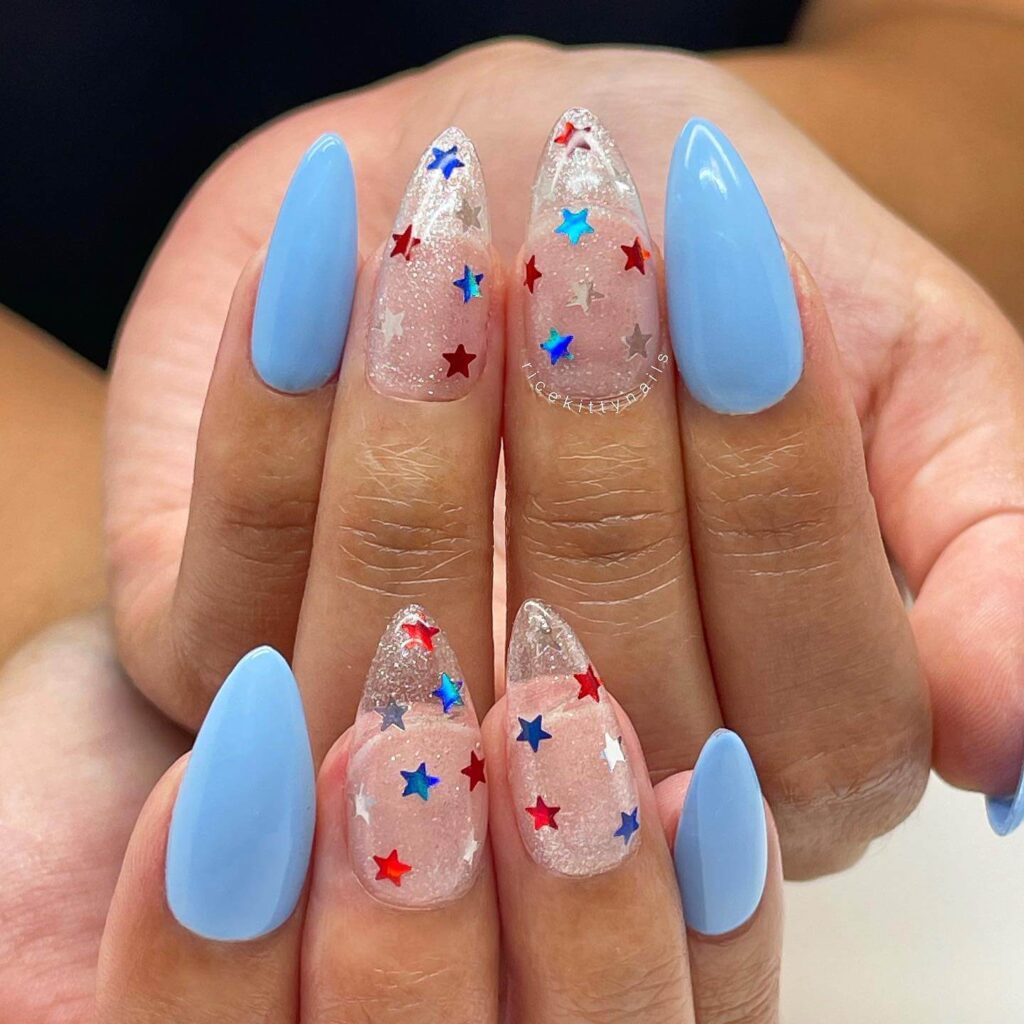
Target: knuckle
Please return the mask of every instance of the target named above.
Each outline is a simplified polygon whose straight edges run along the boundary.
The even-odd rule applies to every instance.
[[[779,990],[779,962],[777,956],[759,948],[737,962],[730,958],[730,970],[727,976],[715,979],[713,983],[699,979],[697,1016],[702,1024],[773,1024],[778,1018]]]

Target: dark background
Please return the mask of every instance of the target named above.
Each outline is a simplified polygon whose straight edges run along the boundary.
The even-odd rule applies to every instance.
[[[202,172],[233,142],[262,123],[299,104],[423,64],[466,44],[502,35],[531,35],[567,44],[605,42],[666,45],[698,51],[783,42],[790,30],[801,0],[554,0],[509,4],[472,0],[317,4],[173,0],[118,2],[1,0],[0,15],[0,301],[102,366],[106,364],[117,323],[147,258],[179,203]]]

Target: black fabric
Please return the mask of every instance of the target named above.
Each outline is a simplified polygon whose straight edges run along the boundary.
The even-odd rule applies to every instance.
[[[801,0],[554,0],[508,4],[470,0],[393,0],[383,3],[277,4],[260,0],[123,0],[2,0],[0,16],[0,300],[102,366],[106,363],[115,326],[145,261],[169,219],[194,181],[232,142],[270,118],[311,99],[357,87],[409,67],[424,64],[468,43],[508,34],[530,35],[565,43],[612,42],[665,45],[702,50],[784,42]],[[396,34],[395,25],[413,27]]]

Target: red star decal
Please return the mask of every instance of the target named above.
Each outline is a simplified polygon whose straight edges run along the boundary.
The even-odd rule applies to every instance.
[[[470,782],[470,791],[476,788],[476,784],[486,784],[485,771],[485,759],[478,757],[474,750],[470,756],[470,764],[461,769],[461,774],[467,776]]]
[[[538,795],[536,805],[524,809],[533,817],[535,831],[547,826],[557,831],[558,827],[555,817],[561,808],[549,806],[545,803],[542,797]]]
[[[645,274],[645,261],[650,258],[650,252],[644,249],[638,237],[636,237],[633,244],[628,246],[623,245],[619,246],[626,256],[626,262],[624,270],[635,268],[639,270],[641,274]]]
[[[592,665],[588,664],[588,667],[585,673],[577,673],[573,675],[580,686],[578,695],[578,699],[583,699],[589,696],[596,702],[600,701],[599,689],[603,684]]]
[[[402,629],[406,632],[410,639],[405,642],[405,647],[410,648],[420,644],[428,651],[433,651],[433,636],[439,632],[439,628],[430,626],[418,618],[414,623],[402,623]]]
[[[469,366],[471,362],[477,358],[477,354],[467,352],[463,344],[459,343],[457,349],[452,352],[442,353],[443,358],[449,363],[446,377],[450,377],[458,373],[462,374],[465,377],[469,378]]]
[[[402,233],[392,235],[395,244],[390,254],[391,257],[398,255],[404,256],[406,261],[411,260],[412,249],[421,243],[421,239],[412,235],[413,230],[411,222]]]
[[[525,275],[524,284],[533,295],[534,289],[535,284],[543,275],[536,266],[536,258],[533,254],[525,265]]]
[[[590,144],[584,135],[592,130],[589,126],[580,128],[576,127],[571,121],[567,121],[561,133],[554,138],[554,143],[566,146],[570,154],[577,149],[584,150],[591,150]]]
[[[393,849],[386,857],[374,855],[373,859],[379,868],[375,880],[389,880],[396,886],[401,886],[401,879],[404,874],[412,870],[411,866],[402,862],[398,857],[397,849]]]

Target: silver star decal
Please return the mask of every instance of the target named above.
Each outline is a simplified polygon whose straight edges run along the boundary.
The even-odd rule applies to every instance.
[[[396,337],[402,337],[404,333],[403,321],[404,317],[404,311],[395,312],[386,307],[380,324],[380,328],[383,332],[385,341],[389,343]]]
[[[600,756],[607,763],[609,770],[613,772],[618,763],[625,763],[626,759],[622,748],[621,737],[617,738],[606,732],[605,735],[605,744]]]
[[[571,286],[574,297],[568,304],[569,307],[577,306],[583,309],[584,313],[589,313],[590,307],[594,301],[605,298],[604,294],[597,291],[592,281],[582,281],[575,283]]]
[[[647,344],[653,335],[642,333],[638,324],[634,324],[632,334],[621,337],[628,350],[627,357],[630,358],[636,355],[647,357]]]
[[[464,195],[461,199],[461,204],[455,215],[461,222],[463,226],[463,230],[467,231],[471,228],[481,229],[479,217],[482,207],[472,205]]]
[[[374,806],[377,801],[367,793],[363,784],[360,784],[359,789],[355,795],[354,800],[356,817],[362,818],[368,825],[370,822],[370,809]]]
[[[404,715],[408,710],[408,707],[391,700],[387,705],[375,706],[374,711],[381,716],[382,721],[380,729],[381,733],[392,725],[405,732]]]
[[[480,844],[473,834],[468,839],[461,859],[468,864],[472,864]]]

